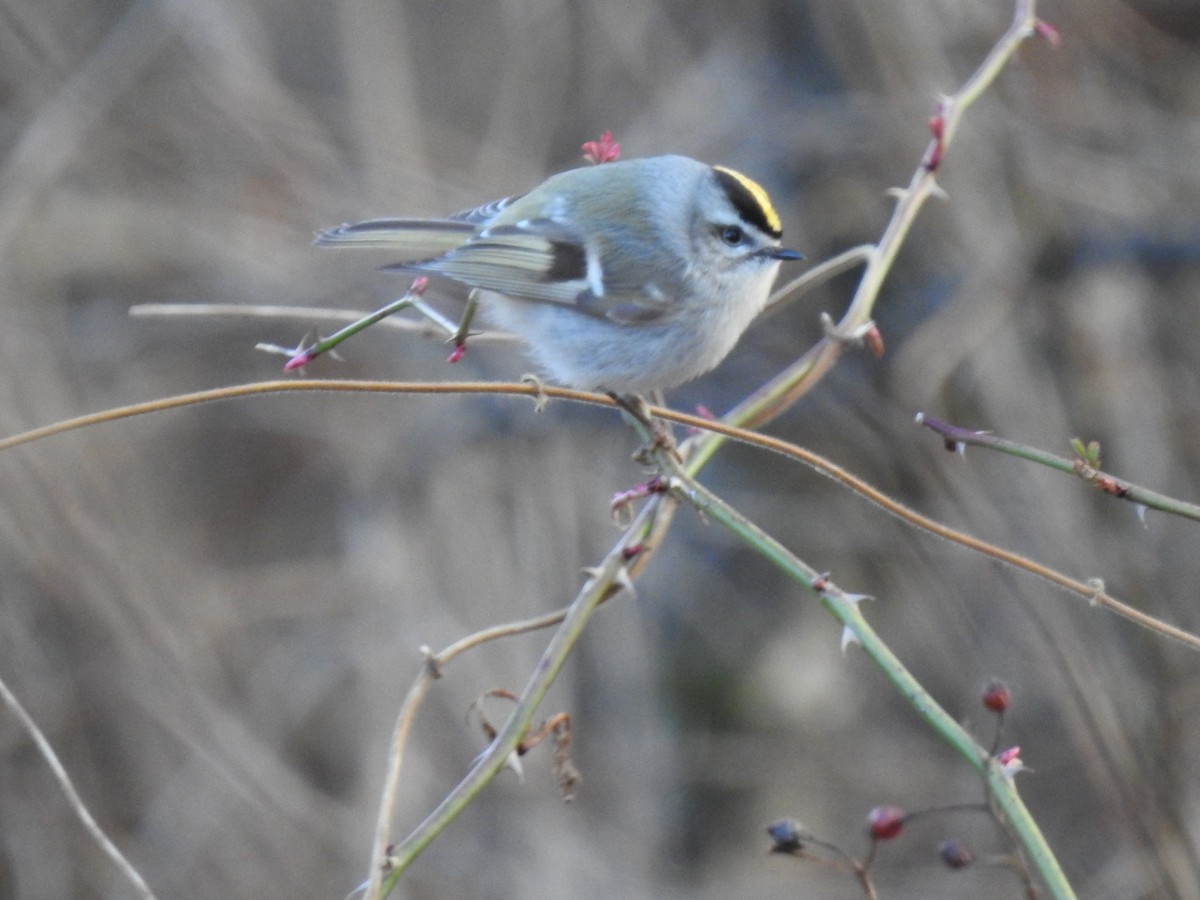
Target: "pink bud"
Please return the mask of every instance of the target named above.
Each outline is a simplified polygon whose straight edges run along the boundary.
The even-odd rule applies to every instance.
[[[1009,766],[1015,761],[1019,760],[1020,746],[1014,746],[999,753],[997,757],[998,762],[1003,766]]]
[[[1020,758],[1020,746],[1014,746],[998,754],[996,759],[1001,768],[1002,774],[1005,778],[1011,781],[1019,773],[1026,770],[1025,764]]]
[[[864,333],[864,341],[874,356],[878,359],[883,358],[885,351],[885,345],[882,333],[878,327],[874,324]]]
[[[1040,19],[1036,21],[1034,28],[1036,34],[1047,42],[1051,47],[1056,49],[1060,47],[1062,42],[1061,36],[1058,30],[1052,25]]]
[[[304,350],[291,357],[285,364],[284,371],[289,372],[302,367],[310,363],[316,357],[310,350]]]
[[[581,147],[585,161],[594,164],[599,164],[618,160],[620,153],[620,144],[614,141],[611,131],[605,131],[598,140],[585,142]]]
[[[928,126],[934,142],[927,154],[923,164],[926,171],[933,172],[937,170],[940,165],[945,149],[944,139],[946,122],[943,113],[940,111],[929,119]]]

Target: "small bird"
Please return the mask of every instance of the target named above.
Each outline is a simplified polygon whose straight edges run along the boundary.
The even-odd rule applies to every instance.
[[[344,225],[320,233],[318,245],[388,248],[402,257],[384,270],[445,278],[479,291],[479,306],[486,319],[523,339],[550,380],[572,388],[636,395],[674,388],[706,372],[722,361],[766,303],[781,262],[804,257],[781,246],[782,224],[764,188],[738,172],[674,154],[577,168],[552,176],[526,194],[505,198],[440,219],[379,219]]]

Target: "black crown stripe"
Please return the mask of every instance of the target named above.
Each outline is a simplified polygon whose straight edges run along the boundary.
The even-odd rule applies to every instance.
[[[782,236],[781,222],[765,190],[754,181],[734,170],[719,166],[714,166],[713,171],[730,201],[743,219],[770,236],[777,239]]]

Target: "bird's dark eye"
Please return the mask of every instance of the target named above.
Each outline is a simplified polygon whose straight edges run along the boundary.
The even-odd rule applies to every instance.
[[[722,227],[719,232],[720,239],[730,246],[738,246],[744,243],[746,239],[745,231],[739,226],[733,225]]]

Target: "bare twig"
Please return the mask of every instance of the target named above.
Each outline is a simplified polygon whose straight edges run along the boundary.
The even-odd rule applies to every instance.
[[[385,848],[382,862],[373,864],[365,900],[377,900],[391,890],[404,870],[445,827],[466,807],[503,767],[525,734],[537,708],[594,611],[607,598],[628,585],[632,546],[639,551],[646,546],[640,538],[648,532],[652,518],[663,497],[654,497],[644,505],[634,521],[598,566],[588,572],[589,576],[533,670],[516,706],[497,736],[476,761],[469,772],[416,829],[388,855]],[[423,675],[421,691],[427,690],[427,680]],[[637,539],[633,545],[629,543],[631,534]],[[372,857],[380,851],[378,845]]]
[[[1015,846],[1028,856],[1045,886],[1056,900],[1073,900],[1075,895],[1048,843],[1017,791],[1013,777],[935,699],[872,628],[859,608],[866,595],[847,593],[829,578],[798,558],[795,554],[689,475],[669,453],[660,452],[655,456],[664,470],[671,472],[672,493],[735,535],[795,581],[817,594],[824,608],[843,625],[843,649],[849,641],[860,645],[896,690],[940,738],[981,774],[1003,825],[1013,835]],[[870,890],[870,855],[856,870],[864,890]]]
[[[95,820],[79,795],[71,779],[48,740],[40,729],[1,677],[0,679],[0,697],[16,717],[34,742],[58,783],[68,803],[92,838],[144,900],[155,900],[155,896],[138,871],[124,856]]]
[[[652,416],[776,452],[800,462],[839,483],[911,525],[1043,579],[1139,625],[1183,643],[1194,649],[1200,649],[1200,637],[1138,610],[1110,595],[1096,578],[1083,582],[1022,556],[950,528],[907,507],[832,462],[795,444],[721,422],[652,405],[648,410]],[[538,401],[548,397],[611,407],[615,402],[608,396],[534,383],[450,382],[446,383],[355,381],[297,380],[255,383],[192,393],[116,408],[66,420],[0,439],[0,451],[83,427],[161,411],[233,398],[284,392],[412,393],[419,394],[481,393],[528,396]],[[666,527],[666,519],[655,522],[656,532]],[[690,475],[692,461],[689,456],[687,466]]]
[[[395,807],[406,745],[415,716],[434,681],[441,677],[443,667],[458,655],[490,641],[546,628],[560,623],[567,613],[566,608],[540,617],[488,628],[458,640],[438,653],[422,648],[425,659],[421,672],[410,688],[401,707],[394,728],[377,820],[371,863],[372,881],[368,882],[368,898],[373,890],[378,897],[378,882],[384,870],[395,814]]]
[[[866,266],[850,304],[837,324],[827,329],[826,336],[785,369],[727,413],[723,420],[738,425],[757,428],[784,412],[805,395],[837,361],[846,348],[869,327],[878,295],[897,255],[926,200],[942,193],[935,178],[966,111],[994,81],[1019,47],[1037,29],[1035,0],[1017,0],[1011,25],[978,68],[954,94],[943,97],[930,124],[931,140],[907,187],[892,192],[897,198],[897,205],[877,245],[857,249],[834,259],[848,266],[857,261],[859,253],[865,257]],[[721,439],[709,434],[698,440],[687,470],[695,475],[719,447]]]
[[[352,323],[361,320],[368,313],[319,307],[199,303],[149,303],[130,306],[129,316],[141,318],[165,317],[234,319],[245,318],[258,318]],[[426,318],[422,319],[385,318],[375,323],[376,327],[391,328],[424,337],[444,339],[454,331],[453,323],[447,326],[447,320],[424,301],[411,304]],[[519,340],[516,336],[502,331],[489,330],[471,333],[471,341],[515,343]]]

